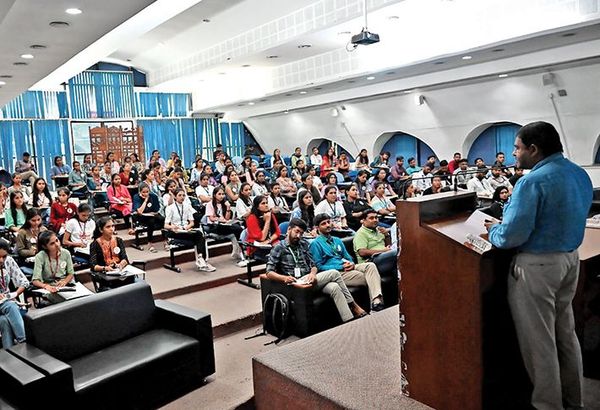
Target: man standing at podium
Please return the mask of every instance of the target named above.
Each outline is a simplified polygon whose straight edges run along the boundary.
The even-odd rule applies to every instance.
[[[574,318],[571,303],[576,291],[579,269],[578,248],[583,240],[586,218],[592,201],[592,185],[586,171],[562,156],[563,149],[558,132],[550,123],[534,122],[522,127],[516,135],[513,155],[516,159],[516,166],[532,170],[517,182],[510,200],[505,207],[501,224],[486,223],[490,242],[498,248],[518,248],[508,280],[508,299],[523,359],[533,385],[532,404],[537,409],[583,408],[583,373],[580,346],[575,333]]]

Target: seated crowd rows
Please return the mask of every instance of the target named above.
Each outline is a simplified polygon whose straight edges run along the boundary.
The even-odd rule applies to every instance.
[[[298,147],[290,157],[282,158],[278,149],[270,156],[246,156],[237,163],[218,146],[210,162],[197,155],[190,169],[184,167],[176,152],[166,162],[155,149],[145,165],[134,152],[119,161],[109,152],[103,164],[94,164],[91,155],[86,155],[82,163],[74,161],[71,168],[57,155],[50,173],[56,188],[52,193],[47,181],[39,176],[29,154],[25,153],[16,164],[10,187],[0,184],[0,215],[4,215],[5,241],[0,242],[0,263],[3,267],[0,277],[0,331],[4,347],[25,340],[19,297],[29,286],[45,290],[48,302],[59,301],[54,296],[59,290],[74,283],[75,266],[85,264],[94,272],[122,270],[129,264],[124,242],[115,232],[115,218],[123,219],[130,235],[137,229],[147,232],[149,252],[157,252],[153,245],[154,231],[163,230],[167,246],[187,245],[195,248],[197,269],[205,271],[216,270],[207,260],[206,235],[214,235],[230,240],[233,245],[232,256],[239,266],[245,266],[249,259],[266,261],[268,278],[301,287],[316,286],[332,298],[343,321],[364,315],[365,311],[353,301],[346,285],[367,285],[371,301],[371,309],[377,311],[383,307],[379,272],[373,261],[379,258],[396,258],[396,246],[391,246],[396,233],[393,198],[405,199],[449,190],[452,185],[475,192],[481,197],[493,197],[498,218],[515,182],[523,173],[517,168],[513,176],[504,164],[504,154],[500,153],[490,171],[479,157],[473,169],[458,152],[449,163],[443,160],[437,165],[434,155],[421,168],[409,157],[407,169],[400,155],[392,165],[389,152],[383,152],[370,163],[366,149],[361,151],[355,163],[351,164],[346,153],[336,156],[332,147],[322,156],[315,147],[308,160]],[[351,235],[358,264],[354,262],[339,238]],[[93,217],[96,208],[107,208],[109,215],[97,219]]]

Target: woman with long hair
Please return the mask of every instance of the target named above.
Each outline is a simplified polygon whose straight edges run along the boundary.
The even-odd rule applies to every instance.
[[[236,171],[232,169],[227,176],[228,182],[225,189],[226,194],[229,201],[234,205],[239,197],[239,195],[241,188],[241,183],[238,175]]]
[[[8,193],[9,195],[14,192],[22,192],[25,203],[29,203],[30,199],[30,195],[28,187],[22,184],[22,178],[20,173],[12,173],[12,185],[8,189]]]
[[[57,197],[51,206],[50,219],[50,229],[62,236],[65,226],[67,220],[72,218],[76,215],[77,209],[76,205],[68,201],[71,193],[69,189],[65,187],[62,187],[57,190]]]
[[[143,182],[138,186],[138,193],[135,194],[133,200],[132,213],[134,221],[145,227],[149,246],[148,249],[152,254],[157,252],[153,245],[154,231],[162,229],[164,225],[164,220],[160,213],[161,205],[159,197],[155,194],[151,192],[149,185]]]
[[[27,258],[35,256],[38,250],[37,247],[37,240],[40,233],[47,230],[42,224],[42,220],[40,212],[35,208],[27,209],[25,222],[18,231],[16,239],[16,249],[20,258]]]
[[[174,193],[178,186],[176,181],[172,179],[168,179],[165,183],[164,188],[164,192],[165,192],[162,197],[163,204],[165,208],[173,203],[175,198]]]
[[[236,218],[242,221],[245,221],[251,213],[252,203],[251,195],[252,191],[249,183],[244,182],[241,186],[238,198],[236,202],[235,210],[236,212]]]
[[[325,177],[329,173],[337,171],[337,163],[334,149],[331,146],[327,151],[327,152],[322,158],[321,173],[321,177]]]
[[[244,257],[238,242],[238,240],[243,229],[240,225],[234,222],[232,209],[230,204],[226,199],[226,195],[222,186],[218,186],[213,191],[213,198],[211,202],[207,203],[205,214],[203,218],[203,222],[206,226],[208,232],[226,236],[232,241],[233,250],[231,256],[240,259],[237,266],[246,266],[247,262]]]
[[[402,199],[406,200],[407,199],[417,197],[416,188],[410,181],[404,183],[402,187]]]
[[[9,201],[8,189],[4,183],[0,182],[0,214],[4,217],[5,210],[7,209],[7,205]]]
[[[23,195],[20,191],[10,193],[10,207],[5,210],[5,228],[13,232],[17,232],[25,222],[26,218],[27,207],[25,203]]]
[[[105,162],[110,162],[111,166],[111,175],[115,174],[119,174],[121,166],[119,162],[117,161],[113,152],[108,152],[106,155]]]
[[[281,188],[279,183],[276,182],[271,185],[271,192],[268,198],[268,202],[269,208],[277,217],[278,221],[282,222],[289,220],[290,214],[290,210],[287,202],[281,194]]]
[[[44,224],[48,224],[50,216],[50,210],[52,203],[52,197],[49,190],[47,182],[44,178],[38,177],[34,182],[32,189],[32,206],[39,210],[42,220]]]
[[[0,330],[3,348],[8,349],[16,343],[21,343],[25,341],[26,337],[23,319],[22,316],[24,312],[18,305],[15,300],[29,287],[29,282],[14,259],[9,255],[10,251],[10,246],[7,241],[1,240],[0,243],[0,301],[0,316],[4,319],[1,323]],[[13,294],[9,286],[12,282],[17,291]]]
[[[202,232],[198,230],[193,230],[195,223],[194,213],[196,212],[189,203],[185,202],[186,196],[182,188],[178,188],[175,192],[175,202],[166,208],[166,217],[164,221],[164,227],[167,232],[166,235],[170,243],[180,244],[184,246],[194,246],[196,259],[196,266],[198,270],[211,272],[217,270],[212,266],[205,261],[206,253],[205,241]]]
[[[359,170],[365,169],[366,170],[370,170],[370,164],[367,150],[363,148],[364,149],[361,149],[358,156],[356,160],[356,169]]]
[[[343,175],[345,179],[349,180],[348,177],[350,170],[350,163],[347,155],[345,152],[341,152],[339,156],[338,161],[338,166],[337,171]]]
[[[505,206],[508,201],[510,194],[508,187],[504,186],[498,186],[495,191],[492,198],[493,201],[492,205],[490,205],[488,213],[492,216],[497,219],[502,220],[503,212]]]
[[[307,236],[316,237],[316,231],[314,228],[313,221],[315,214],[315,210],[313,196],[309,190],[304,189],[300,189],[298,196],[298,206],[292,211],[291,215],[291,219],[296,218],[302,219],[306,223],[308,228],[305,234]]]
[[[229,174],[232,172],[236,172],[236,176],[237,174],[237,173],[233,164],[229,164],[225,166],[225,169],[220,178],[220,182],[223,186],[227,186],[229,182]]]
[[[132,164],[137,171],[140,176],[145,169],[144,165],[140,160],[139,155],[134,152],[130,154],[131,161],[132,159]]]
[[[254,185],[256,178],[256,177],[258,170],[258,165],[255,161],[251,161],[250,165],[249,166],[245,171],[245,182],[249,183],[252,187]]]
[[[116,216],[124,219],[126,225],[129,229],[130,234],[134,233],[131,223],[132,199],[129,191],[126,186],[122,184],[121,178],[119,174],[113,174],[111,178],[111,184],[107,189],[107,193],[110,205],[110,211],[114,213]]]
[[[361,221],[364,211],[370,208],[369,203],[364,199],[360,197],[360,193],[358,185],[356,183],[352,183],[350,187],[346,191],[346,198],[343,202],[343,206],[346,213],[346,217],[349,227],[355,231],[356,231],[362,226]]]
[[[92,174],[91,173],[92,168],[94,165],[92,159],[92,155],[90,154],[85,154],[81,165],[82,170],[88,175]]]
[[[254,196],[265,195],[269,195],[269,188],[267,183],[265,171],[261,170],[256,173],[256,178],[253,182],[252,187],[252,192]]]
[[[388,182],[388,176],[389,174],[387,168],[380,168],[375,175],[371,183],[371,196],[375,195],[375,185],[378,183],[382,183],[384,186],[385,196],[394,196],[395,194],[393,190],[390,186]]]
[[[289,176],[287,167],[283,167],[278,171],[276,182],[279,183],[281,190],[281,194],[289,198],[293,198],[296,196],[297,188]]]
[[[318,203],[321,199],[321,194],[317,188],[314,184],[314,180],[308,173],[304,173],[301,178],[302,185],[299,189],[299,193],[303,190],[310,192],[312,197],[313,203]],[[299,194],[297,198],[300,202],[300,198]]]
[[[63,245],[72,252],[78,254],[77,257],[82,258],[86,263],[89,259],[89,247],[93,239],[93,235],[96,227],[95,221],[91,217],[92,209],[87,203],[81,203],[78,207],[76,216],[67,221],[65,227],[65,233],[63,239]]]
[[[338,190],[336,186],[329,185],[324,190],[324,199],[319,203],[315,209],[315,213],[318,215],[323,213],[328,215],[331,219],[334,229],[346,229],[348,226],[346,220],[346,213],[342,204],[338,199]]]
[[[213,174],[213,171],[210,165],[206,164],[208,165],[204,165],[203,170],[204,173],[209,176],[209,184],[214,187],[215,187],[219,184],[215,178]]]
[[[281,161],[283,164],[283,160],[281,156],[281,150],[278,148],[276,148],[273,153],[272,157],[271,158],[271,168],[273,168],[277,160]]]
[[[190,185],[194,185],[193,187],[197,186],[199,184],[200,180],[200,176],[202,175],[204,167],[204,162],[201,157],[196,159],[194,166],[191,172],[190,181]]]
[[[247,219],[247,242],[261,246],[257,248],[253,247],[249,247],[248,251],[249,255],[254,255],[254,259],[266,260],[272,246],[279,242],[281,234],[276,218],[269,209],[267,196],[257,196],[253,201],[250,215]]]

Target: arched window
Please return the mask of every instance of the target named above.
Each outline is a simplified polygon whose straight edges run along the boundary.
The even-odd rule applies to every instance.
[[[475,158],[481,157],[487,165],[492,165],[495,161],[496,153],[501,152],[505,154],[507,165],[512,165],[514,161],[512,154],[514,146],[514,142],[516,134],[521,127],[520,125],[513,123],[495,123],[484,130],[473,142],[469,150],[467,157],[470,163],[474,163]]]
[[[404,133],[394,133],[382,147],[381,152],[388,151],[391,153],[391,163],[395,163],[395,158],[398,156],[404,156],[406,165],[408,159],[412,157],[416,158],[419,166],[425,163],[428,157],[435,154],[431,148],[425,143],[419,139],[411,135]],[[372,155],[374,156],[379,155],[379,151]]]

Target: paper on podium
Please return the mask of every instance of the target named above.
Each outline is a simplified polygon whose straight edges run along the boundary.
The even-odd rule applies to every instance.
[[[497,222],[501,222],[496,219],[476,209],[468,218],[464,219],[460,218],[431,223],[430,226],[439,232],[451,239],[460,243],[478,253],[481,254],[491,249],[492,244],[480,236],[486,234],[485,221]]]
[[[586,228],[595,228],[600,229],[600,214],[597,214],[592,217],[587,219],[586,222]]]

